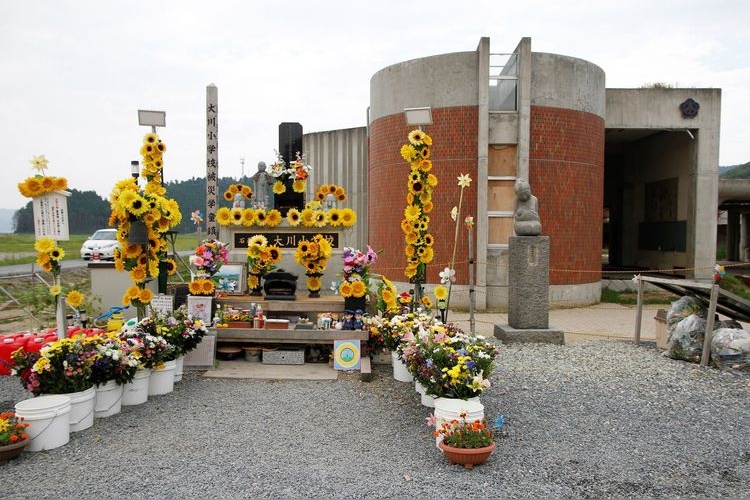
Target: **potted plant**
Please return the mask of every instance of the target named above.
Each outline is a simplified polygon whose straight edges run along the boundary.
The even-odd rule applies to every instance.
[[[250,295],[257,296],[261,296],[261,278],[270,272],[276,269],[276,265],[281,261],[282,257],[281,248],[276,245],[269,245],[266,236],[255,234],[248,241],[247,255],[248,277],[248,287],[250,290]]]
[[[35,395],[48,394],[64,394],[75,393],[87,390],[92,387],[91,374],[91,364],[94,353],[94,345],[85,337],[80,336],[72,338],[64,338],[47,344],[41,348],[39,352],[27,352],[20,348],[12,354],[14,374],[19,376],[24,387]]]
[[[9,461],[19,456],[28,443],[28,436],[25,429],[30,425],[25,422],[23,417],[17,417],[13,411],[0,413],[0,465],[4,465]]]
[[[454,419],[437,423],[434,417],[428,419],[428,423],[435,426],[434,436],[439,440],[438,446],[443,452],[446,458],[453,464],[459,464],[468,469],[472,469],[474,465],[482,464],[487,460],[496,447],[493,433],[487,426],[486,419],[480,419],[469,422],[466,418],[466,412],[461,412],[460,420]]]
[[[307,278],[306,284],[309,292],[309,297],[315,298],[320,296],[321,282],[321,278],[327,266],[327,260],[332,256],[332,248],[330,242],[320,234],[316,234],[311,240],[303,239],[298,243],[295,255],[295,261],[304,267]]]

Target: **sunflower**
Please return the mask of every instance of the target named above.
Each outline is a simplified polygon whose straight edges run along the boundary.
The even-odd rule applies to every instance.
[[[434,242],[434,236],[430,233],[426,233],[423,237],[423,241],[425,245],[429,247],[433,246]]]
[[[409,245],[414,245],[418,241],[419,237],[418,233],[412,231],[412,232],[407,233],[405,236],[405,242]]]
[[[248,286],[250,289],[254,289],[258,287],[259,283],[259,278],[257,274],[250,274],[247,279],[248,279]]]
[[[389,288],[385,288],[382,292],[382,297],[383,301],[387,304],[394,304],[395,306],[395,295],[393,291]]]
[[[421,216],[421,211],[419,207],[415,205],[408,205],[405,210],[404,214],[406,219],[410,221],[416,220]]]
[[[408,135],[409,142],[413,145],[421,145],[423,142],[424,135],[422,131],[417,129],[416,130],[412,130]]]
[[[341,218],[340,209],[334,208],[327,212],[328,223],[332,226],[336,227],[341,225]]]
[[[315,211],[314,222],[314,226],[319,228],[325,226],[327,221],[327,218],[325,212],[319,211]]]
[[[428,146],[430,146],[433,144],[431,136],[425,133],[424,132],[422,138],[424,144]]]
[[[345,208],[341,210],[341,222],[342,226],[347,227],[352,227],[356,223],[357,217],[356,213],[353,209],[349,208]]]
[[[420,299],[421,304],[425,307],[425,309],[429,310],[433,308],[433,303],[429,296],[425,295]]]
[[[231,210],[227,207],[221,207],[216,211],[216,216],[217,222],[221,225],[225,226],[231,223]]]
[[[448,295],[448,290],[445,286],[441,285],[437,285],[435,288],[433,294],[434,292],[435,299],[439,301],[447,299]]]
[[[434,174],[430,173],[427,177],[427,185],[433,188],[437,186],[438,182],[437,178]]]
[[[342,281],[339,287],[339,292],[342,297],[351,297],[352,295],[352,284],[346,280]]]
[[[420,257],[420,262],[424,263],[426,264],[431,262],[434,258],[434,251],[432,247],[426,247]]]
[[[213,281],[209,279],[203,279],[205,280],[201,280],[201,291],[203,295],[209,295],[213,293],[215,289],[215,287]]]
[[[56,245],[54,240],[48,237],[42,237],[34,243],[34,247],[37,252],[44,253],[49,253],[53,250]]]
[[[308,227],[312,227],[315,223],[315,211],[309,208],[304,208],[301,212],[301,221],[303,226]]]
[[[421,154],[424,159],[428,159],[431,155],[431,150],[430,148],[425,146],[425,147],[422,148],[420,152]]]
[[[147,277],[146,268],[139,266],[137,266],[130,270],[130,277],[132,281],[136,283],[140,283],[144,281]]]
[[[334,194],[339,202],[344,202],[347,198],[347,196],[345,191],[343,187],[338,186]]]
[[[227,201],[231,202],[233,200],[234,196],[231,192],[230,190],[226,190],[223,194],[223,198]]]
[[[197,281],[191,281],[188,285],[188,290],[191,295],[199,295],[201,290],[201,284]]]
[[[265,210],[259,209],[256,213],[256,223],[260,226],[265,226],[267,217]]]
[[[251,226],[255,224],[257,219],[256,218],[256,213],[254,209],[249,207],[242,210],[242,225],[247,226]]]
[[[281,223],[282,219],[281,213],[276,209],[272,209],[266,213],[266,227],[276,227]]]
[[[243,220],[243,209],[239,208],[232,208],[230,211],[230,220],[233,225],[241,225]]]
[[[425,159],[424,159],[419,163],[419,167],[422,172],[429,172],[432,168],[432,164],[431,160]]]
[[[168,276],[172,276],[176,274],[177,268],[176,262],[172,259],[166,259],[163,261],[165,264],[165,268],[167,272]]]
[[[367,289],[364,282],[362,281],[354,281],[352,284],[352,295],[355,297],[360,297],[364,296],[367,290]]]
[[[54,182],[52,178],[48,177],[43,177],[41,180],[41,185],[43,190],[46,191],[50,191],[54,189]]]
[[[81,306],[84,300],[84,295],[74,289],[67,294],[66,299],[66,303],[71,307],[75,309]]]
[[[150,132],[145,135],[143,139],[143,143],[146,144],[155,144],[159,141],[159,137],[156,133]]]
[[[320,190],[316,192],[316,196],[317,200],[322,202],[325,198],[327,194],[324,191]]]
[[[65,255],[65,251],[60,247],[56,247],[52,249],[52,250],[49,254],[50,260],[56,261],[60,262],[59,261],[63,259]]]
[[[415,148],[410,144],[404,144],[400,150],[401,157],[405,160],[411,162],[413,158],[417,156],[417,152]]]
[[[413,181],[415,182],[410,181],[409,184],[409,188],[410,192],[416,195],[420,194],[423,190],[424,188],[424,184],[420,181]]]
[[[408,257],[412,257],[415,253],[415,247],[412,245],[407,245],[403,248],[405,248],[405,255]]]
[[[239,185],[240,187],[240,191],[243,195],[246,198],[250,198],[253,192],[251,188],[249,186],[245,185]]]
[[[271,264],[277,264],[281,261],[282,257],[282,253],[281,248],[275,245],[270,245],[272,246],[268,246],[269,260]]]
[[[49,294],[52,296],[56,296],[60,294],[62,290],[62,288],[60,284],[54,284],[56,285],[52,285],[49,289]]]
[[[301,218],[300,211],[295,208],[293,208],[288,210],[287,214],[286,219],[290,226],[295,227],[300,224],[300,216]]]
[[[264,235],[256,234],[251,237],[248,241],[248,247],[253,246],[266,246],[268,245],[268,241],[266,237]]]
[[[423,202],[422,209],[424,213],[429,213],[433,210],[434,206],[432,202],[430,201],[426,202]]]
[[[293,191],[297,193],[304,193],[305,191],[306,186],[306,182],[303,180],[298,179],[293,182],[292,187]]]
[[[283,182],[279,180],[276,180],[274,184],[272,189],[274,194],[279,195],[280,195],[286,192],[286,188]]]

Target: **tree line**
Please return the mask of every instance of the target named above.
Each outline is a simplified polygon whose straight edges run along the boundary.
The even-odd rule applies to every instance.
[[[96,230],[108,227],[108,222],[110,214],[110,203],[94,191],[81,191],[74,189],[68,189],[72,194],[67,200],[69,230],[70,234],[91,234]],[[170,181],[165,184],[167,191],[167,197],[175,199],[179,205],[182,216],[182,220],[175,230],[185,233],[195,233],[196,228],[190,217],[191,213],[198,209],[203,214],[205,227],[206,195],[206,178],[193,178],[188,180],[176,181]],[[33,204],[30,200],[26,205],[17,211],[13,217],[13,233],[18,234],[27,234],[34,233]],[[250,185],[250,177],[244,177],[239,180],[226,177],[219,179],[219,206],[225,206],[229,204],[222,199],[222,194],[230,185],[239,182]]]

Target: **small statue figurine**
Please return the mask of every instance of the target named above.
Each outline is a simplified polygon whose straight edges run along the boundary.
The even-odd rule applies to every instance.
[[[325,197],[323,201],[323,209],[327,211],[336,208],[336,198],[332,193],[328,193]]]
[[[522,179],[517,179],[515,184],[516,202],[515,206],[514,229],[517,236],[538,236],[541,232],[541,224],[538,213],[538,201],[536,197],[531,194],[531,189],[529,183]]]
[[[268,206],[269,188],[273,185],[274,179],[266,170],[267,167],[265,162],[262,161],[258,163],[258,172],[252,176],[254,192],[255,202],[259,208],[264,208]]]
[[[235,194],[233,204],[233,208],[237,208],[244,209],[245,207],[244,195],[240,192],[239,192]]]

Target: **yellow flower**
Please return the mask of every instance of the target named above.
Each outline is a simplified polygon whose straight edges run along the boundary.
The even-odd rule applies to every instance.
[[[35,242],[34,247],[37,252],[44,253],[50,253],[54,248],[56,244],[54,240],[48,237],[43,237]]]
[[[356,223],[357,217],[356,213],[353,209],[349,208],[345,208],[341,210],[341,222],[342,226],[347,227],[352,227]]]
[[[409,142],[413,145],[420,145],[423,143],[423,139],[424,135],[422,131],[417,129],[416,130],[412,130],[408,135]]]
[[[293,191],[297,193],[301,193],[305,192],[306,184],[307,183],[303,180],[299,180],[299,179],[294,181],[292,187]]]
[[[434,295],[436,299],[438,301],[447,299],[448,295],[448,291],[446,287],[442,285],[439,285],[435,287],[434,291]]]
[[[257,288],[259,283],[259,279],[257,275],[251,273],[248,277],[248,287],[252,289]]]
[[[432,300],[426,295],[425,295],[421,297],[421,302],[424,307],[429,310],[432,309],[433,305]]]
[[[280,195],[286,192],[286,188],[283,182],[279,180],[277,180],[274,184],[272,189],[274,194]]]
[[[413,158],[417,156],[417,152],[415,148],[410,144],[406,144],[401,147],[400,154],[404,160],[411,162]]]
[[[308,290],[312,291],[316,291],[320,289],[321,287],[321,279],[318,277],[313,277],[308,277],[307,282],[307,286]]]
[[[150,289],[146,288],[145,288],[141,290],[139,294],[138,299],[142,304],[146,304],[150,303],[153,298],[153,293]]]
[[[166,259],[164,260],[166,269],[168,276],[172,276],[175,275],[177,270],[177,266],[176,262],[172,259]]]
[[[367,290],[366,286],[365,286],[364,282],[360,281],[354,281],[352,284],[352,295],[355,297],[360,297],[364,296]]]
[[[223,198],[227,201],[233,201],[234,195],[231,191],[232,190],[227,189],[223,194]]]
[[[243,221],[243,209],[239,208],[234,208],[230,210],[230,220],[233,225],[241,225]]]
[[[217,222],[221,225],[225,226],[229,224],[231,220],[231,210],[227,207],[220,207],[216,213]]]
[[[197,281],[190,281],[188,285],[188,290],[191,295],[199,295],[201,290],[201,284]]]
[[[417,240],[418,240],[419,236],[417,233],[412,231],[412,232],[407,233],[405,236],[405,241],[408,245],[412,245],[416,244]]]
[[[251,226],[256,223],[257,219],[255,210],[251,208],[245,208],[242,212],[242,225],[247,226]]]
[[[282,219],[281,213],[276,209],[272,209],[266,213],[266,227],[276,227],[281,223]]]
[[[84,298],[83,294],[75,290],[72,290],[67,294],[66,299],[66,303],[71,307],[76,309],[80,307],[83,302]]]
[[[337,227],[341,225],[341,214],[339,209],[333,208],[327,212],[327,216],[328,222],[332,227]]]
[[[52,285],[49,290],[50,295],[55,296],[59,295],[61,292],[61,285],[57,284],[53,285]]]
[[[293,208],[288,210],[286,218],[287,221],[290,226],[295,227],[300,224],[300,211],[295,208]]]
[[[152,132],[145,134],[143,141],[144,144],[150,144],[154,145],[158,143],[159,139],[158,135]]]
[[[327,221],[327,217],[325,213],[321,211],[315,211],[314,220],[314,226],[317,227],[321,227],[325,226]]]
[[[352,295],[352,285],[350,282],[346,281],[342,281],[339,287],[339,292],[342,297],[351,297]]]
[[[240,185],[240,190],[244,197],[246,198],[250,198],[252,194],[252,190],[249,186],[245,185]]]
[[[52,249],[52,250],[49,254],[51,260],[58,261],[58,262],[64,258],[65,254],[64,250],[60,247],[56,247]]]
[[[269,260],[271,264],[277,264],[281,261],[282,257],[282,253],[281,248],[275,245],[270,245],[267,249],[270,257]]]
[[[248,241],[248,247],[253,246],[262,246],[264,247],[268,245],[268,241],[266,237],[264,235],[256,234],[251,237]]]
[[[136,283],[140,283],[144,281],[147,277],[146,268],[139,266],[135,266],[130,272],[130,277],[132,281]]]
[[[437,186],[438,182],[437,178],[434,174],[430,173],[427,178],[427,184],[431,187],[433,188]]]
[[[421,214],[421,211],[419,207],[415,205],[408,205],[405,210],[405,216],[407,220],[412,221],[417,220]]]
[[[301,213],[301,219],[302,225],[306,227],[310,227],[314,226],[315,222],[315,211],[309,208],[304,208]]]
[[[420,170],[424,172],[429,172],[432,168],[432,164],[431,160],[425,159],[421,161],[420,160],[419,166]]]
[[[423,133],[422,138],[424,144],[428,146],[430,146],[433,144],[431,136],[425,133]]]
[[[431,201],[425,202],[423,201],[422,209],[424,213],[430,213],[433,209],[433,204]]]

